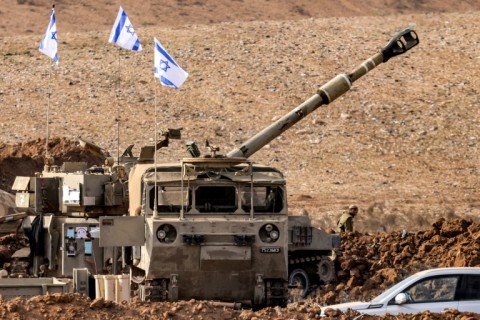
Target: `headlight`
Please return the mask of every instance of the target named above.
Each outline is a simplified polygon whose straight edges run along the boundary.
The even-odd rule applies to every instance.
[[[166,234],[165,230],[158,230],[157,234],[157,238],[160,240],[161,240],[165,239],[167,234]]]
[[[277,241],[279,239],[280,235],[280,234],[279,230],[277,226],[273,224],[267,224],[263,226],[262,226],[259,231],[259,236],[262,242],[268,243],[272,243]]]
[[[276,240],[279,238],[279,232],[275,230],[274,230],[270,232],[270,238],[275,241]]]
[[[156,232],[156,236],[158,240],[162,243],[170,243],[174,242],[177,236],[177,232],[174,226],[169,224],[164,224],[159,226]]]

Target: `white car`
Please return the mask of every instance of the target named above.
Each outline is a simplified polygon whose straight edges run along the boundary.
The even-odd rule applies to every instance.
[[[480,313],[480,267],[463,267],[461,268],[453,267],[451,268],[443,268],[431,269],[419,272],[403,280],[387,290],[369,302],[352,302],[322,307],[322,316],[325,316],[324,311],[329,308],[345,311],[349,309],[355,310],[361,313],[373,315],[383,315],[387,313],[394,315],[401,313],[408,314],[422,312],[428,310],[431,312],[439,313],[447,309],[457,309],[461,312],[469,312]]]

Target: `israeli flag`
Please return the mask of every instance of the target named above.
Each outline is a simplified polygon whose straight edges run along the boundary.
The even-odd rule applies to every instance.
[[[57,44],[57,37],[56,22],[54,8],[52,7],[50,22],[45,34],[40,44],[39,51],[50,57],[57,65],[59,63],[58,59]]]
[[[111,32],[109,39],[109,43],[115,43],[122,48],[134,51],[141,51],[142,47],[139,40],[137,35],[125,11],[120,6],[119,11]]]
[[[154,38],[154,76],[159,79],[162,85],[172,87],[178,89],[184,82],[188,76],[187,72],[181,68],[169,54],[156,38]]]

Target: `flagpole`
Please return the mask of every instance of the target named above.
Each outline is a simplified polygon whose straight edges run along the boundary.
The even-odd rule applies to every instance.
[[[49,155],[48,151],[49,133],[49,111],[50,107],[51,87],[51,76],[53,65],[49,68],[49,76],[47,94],[47,102],[46,123],[46,144],[45,149],[46,147],[45,156],[45,163],[47,163]]]
[[[49,69],[49,74],[47,98],[47,105],[46,122],[47,120],[46,127],[46,142],[45,149],[46,147],[45,155],[45,159],[46,163],[48,162],[49,154],[49,145],[48,147],[49,141],[49,114],[51,95],[51,75],[53,67],[55,63],[54,62]],[[52,10],[54,10],[55,6],[55,1],[52,1]]]
[[[109,42],[117,44],[120,47],[126,49],[134,51],[141,51],[142,49],[140,42],[135,32],[131,23],[122,7],[120,6],[118,13],[109,37]],[[118,59],[118,78],[116,90],[116,104],[116,117],[117,125],[116,129],[117,133],[117,164],[119,164],[120,152],[120,109],[119,96],[121,72],[120,59],[120,49],[119,47]]]
[[[157,177],[157,86],[155,82],[154,83],[154,115],[155,122],[154,125],[154,135],[155,133],[154,142],[154,172],[155,176],[154,181],[154,190],[155,194],[154,199],[154,206],[153,215],[154,217],[158,217],[158,213],[157,206],[158,208],[158,204]]]
[[[161,45],[155,37],[154,39],[154,77],[158,78],[162,85],[169,86],[178,89],[187,78],[188,74],[179,66],[175,62]],[[155,188],[154,205],[153,216],[158,218],[158,212],[157,208],[158,204],[157,179],[157,87],[155,84],[154,93],[154,98],[155,112],[154,116],[155,120],[154,157]],[[183,177],[182,180],[182,204],[181,217],[183,220]],[[173,69],[168,73],[166,70]],[[183,165],[182,167],[182,175],[183,173]]]
[[[119,155],[120,135],[120,117],[119,96],[119,91],[121,86],[120,85],[121,74],[120,55],[121,57],[120,49],[121,51],[120,46],[118,49],[118,68],[117,73],[118,75],[116,93],[116,116],[117,146],[117,165],[119,165]]]
[[[46,121],[46,130],[45,153],[45,165],[49,164],[49,121],[49,115],[51,95],[51,77],[52,71],[54,64],[58,64],[58,58],[56,32],[55,8],[55,4],[53,1],[52,8],[50,18],[50,22],[48,26],[45,34],[41,42],[40,41],[39,51],[43,53],[52,59],[53,59],[54,63],[49,69],[48,74],[47,100]]]

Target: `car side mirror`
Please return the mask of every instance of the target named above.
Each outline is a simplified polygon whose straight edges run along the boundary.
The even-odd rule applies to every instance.
[[[397,305],[401,305],[406,303],[407,301],[407,295],[404,293],[400,293],[395,296],[395,301]]]

